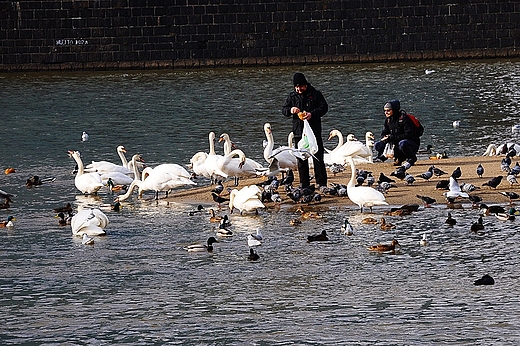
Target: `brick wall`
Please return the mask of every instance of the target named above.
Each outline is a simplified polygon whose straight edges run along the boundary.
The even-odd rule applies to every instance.
[[[520,31],[520,1],[386,0],[307,1],[303,0],[87,0],[28,1],[0,1],[0,72],[42,70],[132,69],[220,66],[240,66],[413,60],[512,57],[519,57]]]

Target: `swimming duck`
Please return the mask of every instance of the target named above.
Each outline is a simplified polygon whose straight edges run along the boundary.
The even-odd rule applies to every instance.
[[[198,205],[196,209],[189,212],[188,213],[189,216],[193,216],[198,213],[203,212],[201,211],[205,208],[202,205]]]
[[[209,213],[211,214],[210,219],[209,221],[212,222],[220,223],[220,222],[223,218],[222,216],[216,215],[214,210],[213,209],[209,209]]]
[[[7,220],[5,221],[1,221],[0,224],[0,228],[13,228],[14,226],[13,220],[14,221],[16,221],[16,218],[12,216],[8,216]]]
[[[362,219],[361,223],[366,224],[377,224],[379,223],[376,219],[371,217],[367,217],[367,218]]]
[[[213,244],[220,242],[214,237],[209,237],[206,244],[196,243],[198,244],[192,244],[185,247],[183,248],[189,252],[213,252]]]
[[[428,241],[427,234],[425,233],[423,233],[422,238],[420,242],[421,247],[422,246],[426,246],[428,245]]]
[[[328,241],[329,239],[325,230],[323,230],[320,234],[314,235],[309,235],[307,238],[307,242],[322,241]]]
[[[121,211],[122,206],[120,202],[117,199],[114,204],[111,205],[111,210],[117,212]]]
[[[10,208],[10,203],[13,201],[8,197],[6,197],[4,201],[4,203],[0,203],[0,209],[6,209]]]
[[[400,247],[400,245],[396,239],[393,239],[391,243],[392,244],[381,244],[373,245],[368,247],[368,250],[372,251],[376,251],[383,252],[391,251],[395,250],[395,247],[398,246]]]
[[[62,226],[66,226],[68,224],[65,218],[65,214],[62,212],[59,213],[54,217],[59,218],[59,225]]]
[[[493,205],[489,206],[486,204],[482,203],[479,205],[479,209],[480,211],[483,215],[487,215],[499,213],[506,213],[506,211],[504,207],[499,205]]]
[[[289,223],[291,224],[289,225],[296,226],[301,225],[302,221],[296,218],[292,219],[291,219]]]
[[[248,258],[249,261],[257,261],[260,257],[255,251],[253,248],[250,248],[250,252]]]
[[[381,220],[380,229],[384,231],[392,229],[394,229],[396,226],[390,223],[387,223],[385,219],[386,218],[381,218]]]
[[[447,224],[452,226],[456,224],[458,222],[453,218],[452,217],[452,216],[450,212],[448,212],[448,216],[445,222]]]
[[[479,279],[474,282],[474,285],[494,285],[495,281],[494,280],[490,275],[486,274],[481,278]]]
[[[514,221],[516,217],[515,216],[508,213],[495,213],[496,218],[501,221]]]
[[[472,230],[470,231],[477,232],[483,230],[484,228],[482,216],[480,216],[476,223],[472,224],[470,228]]]
[[[342,233],[348,236],[354,235],[353,234],[353,228],[349,222],[348,218],[345,218],[344,224],[341,227],[341,229]]]
[[[94,245],[94,238],[90,237],[89,237],[85,232],[82,237],[82,244],[85,245]]]
[[[311,218],[322,218],[322,215],[317,212],[313,211],[305,211],[302,206],[299,206],[296,211],[301,213],[302,218],[306,219]]]
[[[225,221],[223,220],[222,220],[220,225],[216,232],[216,235],[219,237],[231,237],[233,236],[233,232],[222,225],[222,221]]]
[[[54,212],[58,213],[62,212],[64,213],[68,213],[73,211],[71,203],[67,203],[66,206],[62,207],[55,208],[54,211]]]

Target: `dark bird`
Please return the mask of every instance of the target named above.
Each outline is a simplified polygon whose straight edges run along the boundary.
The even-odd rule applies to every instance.
[[[476,170],[476,173],[481,179],[484,173],[484,169],[483,166],[479,163]]]
[[[417,152],[420,154],[431,154],[432,152],[433,146],[429,144],[426,147],[426,149],[422,149]]]
[[[116,212],[120,212],[121,211],[121,207],[122,207],[120,202],[117,200],[116,199],[115,203],[110,206],[111,210]]]
[[[515,176],[519,174],[520,174],[520,166],[519,162],[516,162],[515,166],[512,167],[510,173],[511,174],[515,175]]]
[[[423,202],[425,207],[431,207],[431,204],[435,203],[436,201],[435,199],[428,196],[426,196],[416,195],[416,197],[421,199]]]
[[[6,197],[3,203],[0,203],[0,209],[6,209],[10,208],[10,203],[13,201],[8,197]]]
[[[67,203],[66,206],[62,207],[55,208],[54,211],[54,212],[58,213],[62,212],[64,213],[68,213],[73,211],[71,204],[72,203]]]
[[[479,279],[474,282],[474,285],[494,285],[495,281],[494,280],[490,275],[486,274],[481,278]]]
[[[450,212],[448,212],[448,216],[445,222],[447,224],[452,226],[456,224],[458,222],[453,218],[452,217],[452,216]]]
[[[511,158],[507,156],[501,160],[501,165],[500,163],[501,171],[503,171],[509,173],[511,170],[510,166],[511,162]]]
[[[257,261],[260,257],[255,251],[253,248],[250,248],[250,252],[248,258],[249,261]]]
[[[423,179],[427,180],[427,181],[433,177],[433,166],[430,166],[427,171],[423,173],[416,176],[417,177],[423,178]]]
[[[280,181],[280,185],[292,185],[294,181],[294,173],[292,169],[290,169],[287,171],[287,175]]]
[[[450,181],[448,180],[440,180],[436,185],[436,189],[443,190],[449,190]]]
[[[443,175],[447,174],[447,173],[438,168],[434,166],[432,166],[433,174],[434,175],[438,177],[442,176]]]
[[[468,199],[472,202],[473,206],[477,206],[480,202],[482,202],[483,199],[480,196],[476,195],[469,195]]]
[[[221,204],[228,201],[230,200],[221,196],[220,196],[214,192],[211,192],[213,200],[218,204],[219,208]]]
[[[309,235],[307,238],[307,242],[322,241],[328,241],[329,239],[325,230],[323,230],[320,234],[314,235]]]
[[[483,230],[484,228],[482,216],[479,216],[479,218],[476,223],[473,223],[470,228],[472,230],[470,231],[477,232]]]
[[[215,186],[213,190],[210,192],[217,193],[215,194],[219,195],[224,191],[224,187],[221,180],[220,180],[218,181],[217,181]]]
[[[201,205],[198,205],[196,209],[189,212],[188,213],[189,216],[192,216],[198,213],[201,213],[204,209],[205,208]]]
[[[406,175],[406,169],[402,166],[400,167],[398,167],[395,171],[390,174],[391,176],[395,176],[397,178],[401,180],[403,180]]]
[[[377,184],[381,184],[383,182],[392,183],[396,181],[388,177],[383,173],[381,171],[379,178],[377,182],[379,183]]]
[[[462,168],[458,167],[453,171],[451,176],[455,179],[459,179],[460,178],[462,174],[461,169]]]
[[[496,189],[497,187],[501,182],[503,178],[503,176],[497,176],[492,178],[487,182],[482,184],[482,186],[488,186],[491,188],[492,188]]]
[[[503,195],[508,198],[510,203],[514,202],[512,201],[515,200],[516,200],[520,198],[520,195],[515,192],[507,191],[501,191],[499,192],[502,196]]]
[[[366,180],[367,186],[371,187],[375,182],[375,178],[373,177],[371,173],[370,172],[367,176]]]
[[[499,205],[494,205],[488,206],[487,204],[481,203],[479,206],[480,212],[484,215],[494,214],[501,213],[505,213],[506,211],[504,207]]]
[[[391,251],[395,250],[395,247],[398,246],[400,247],[400,245],[396,239],[393,239],[391,243],[392,244],[381,244],[373,245],[368,247],[368,250],[373,251],[384,252]]]
[[[515,146],[514,142],[508,149],[508,152],[507,150],[506,156],[513,158],[513,157],[517,155],[517,152],[514,147],[515,147]]]
[[[60,226],[66,226],[67,224],[67,222],[65,218],[65,214],[63,212],[59,212],[61,213],[58,213],[55,217],[59,218],[59,222],[58,220]]]

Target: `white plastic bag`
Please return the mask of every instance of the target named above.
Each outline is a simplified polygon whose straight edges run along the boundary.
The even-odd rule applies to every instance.
[[[394,156],[394,144],[392,143],[387,143],[383,152],[383,155],[387,158],[393,158]]]
[[[308,122],[308,120],[303,120],[304,124],[304,126],[302,134],[302,138],[298,143],[298,149],[304,149],[308,150],[311,154],[315,154],[318,150],[318,147],[316,138]]]

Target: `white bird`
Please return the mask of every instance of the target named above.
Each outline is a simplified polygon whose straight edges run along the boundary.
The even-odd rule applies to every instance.
[[[347,141],[343,144],[343,137],[340,131],[336,130],[332,130],[329,135],[329,139],[335,136],[338,136],[338,144],[335,149],[331,150],[325,149],[327,152],[324,156],[324,162],[327,164],[331,164],[335,163],[344,165],[346,162],[346,157],[349,156],[357,163],[366,162],[371,162],[373,142],[373,135],[370,131],[366,133],[366,139],[368,146],[359,141],[352,135],[347,136]]]
[[[345,218],[344,224],[341,227],[341,232],[344,234],[349,236],[353,235],[353,228],[351,224],[349,222],[348,218]]]
[[[281,173],[285,173],[289,171],[289,168],[284,168],[282,169],[279,164],[278,159],[275,158],[277,157],[273,157],[271,162],[267,168],[257,168],[256,171],[258,175],[263,176],[269,177],[276,176]]]
[[[84,194],[96,194],[99,189],[104,186],[102,182],[101,176],[95,172],[89,173],[84,171],[84,167],[79,151],[68,151],[68,153],[76,162],[78,168],[75,179],[75,186]]]
[[[196,175],[201,176],[208,178],[211,178],[205,165],[205,161],[208,155],[207,153],[201,151],[194,154],[190,160],[190,167]]]
[[[427,75],[437,72],[435,70],[431,69],[426,69],[425,72],[426,76]]]
[[[448,191],[443,194],[447,197],[455,198],[458,197],[464,198],[468,198],[470,196],[466,193],[461,191],[461,190],[460,186],[455,178],[451,177],[450,176],[449,185],[449,191]]]
[[[235,177],[235,186],[238,186],[238,182],[239,178],[249,178],[257,176],[257,170],[263,168],[263,166],[254,160],[248,159],[246,157],[242,150],[238,149],[235,149],[217,160],[216,164],[218,168],[229,176]],[[238,159],[233,157],[238,156]]]
[[[212,181],[222,180],[228,177],[228,175],[221,171],[217,166],[217,160],[223,157],[222,155],[217,155],[215,151],[215,143],[214,145],[215,137],[215,132],[210,132],[208,136],[209,140],[210,150],[204,162],[205,169],[207,170],[207,173]]]
[[[89,136],[84,130],[82,133],[82,137],[81,137],[83,142],[88,141],[89,137]]]
[[[460,126],[460,120],[454,120],[452,124],[453,128],[459,128]]]
[[[263,151],[264,159],[270,164],[273,158],[275,158],[278,160],[280,168],[290,168],[296,170],[298,165],[298,161],[296,156],[292,154],[292,150],[297,150],[288,146],[284,146],[274,149],[274,138],[271,127],[270,123],[264,123],[264,132],[267,140],[267,144]]]
[[[127,185],[131,184],[134,179],[131,177],[125,174],[118,172],[107,172],[101,174],[102,183],[107,186],[107,182],[110,178],[114,184],[117,185]]]
[[[425,233],[423,233],[422,238],[420,242],[421,247],[422,246],[426,246],[428,245],[428,241],[427,234]]]
[[[250,247],[254,247],[262,245],[263,235],[262,235],[260,230],[258,229],[257,228],[256,234],[249,234],[247,238],[248,246]]]
[[[242,188],[241,190],[233,189],[230,194],[229,208],[231,213],[233,212],[233,208],[237,208],[240,212],[240,213],[254,211],[258,214],[258,208],[265,208],[265,205],[261,201],[262,193],[259,187],[255,185],[251,185]]]
[[[388,205],[383,194],[380,192],[370,187],[364,186],[355,186],[356,184],[355,177],[356,173],[356,169],[355,164],[351,156],[347,156],[346,161],[350,164],[351,170],[351,178],[347,186],[347,192],[348,196],[351,201],[359,206],[363,213],[363,207],[369,207],[372,212],[372,207],[378,205]]]
[[[106,235],[106,232],[104,230],[109,223],[107,216],[100,210],[96,208],[91,209],[84,209],[78,212],[72,217],[71,222],[72,235],[83,236],[84,233],[89,236],[97,236]]]
[[[512,133],[515,134],[516,134],[520,133],[520,124],[516,124],[512,126]]]
[[[83,233],[82,242],[83,245],[93,245],[94,243],[94,238],[90,237],[85,233]]]
[[[494,144],[489,144],[483,156],[496,156],[503,155],[507,154],[508,150],[513,149],[518,153],[520,153],[520,145],[515,143],[506,143],[498,146],[498,147]]]
[[[133,173],[131,169],[125,156],[126,151],[125,147],[120,145],[115,149],[121,161],[121,165],[118,165],[111,162],[105,161],[93,161],[89,164],[85,166],[85,171],[90,172],[97,172],[101,174],[111,172],[118,172],[124,174],[129,174]]]

